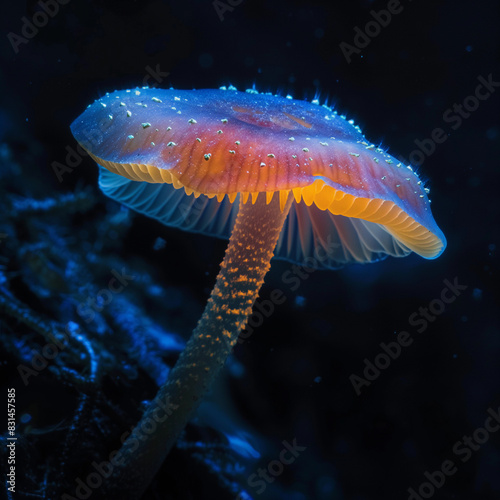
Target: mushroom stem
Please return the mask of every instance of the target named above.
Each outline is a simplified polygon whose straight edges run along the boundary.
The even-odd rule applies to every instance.
[[[294,197],[289,195],[282,211],[280,207],[280,196],[274,196],[270,203],[266,204],[266,193],[260,193],[255,203],[241,203],[237,217],[216,283],[200,320],[167,380],[146,410],[132,433],[124,443],[119,453],[123,460],[123,465],[116,467],[111,478],[115,488],[123,491],[127,498],[139,498],[149,484],[224,364],[246,323],[270,265],[270,261],[280,233]]]

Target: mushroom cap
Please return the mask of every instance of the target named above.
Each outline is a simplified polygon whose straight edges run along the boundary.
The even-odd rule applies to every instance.
[[[437,258],[446,246],[445,237],[433,219],[426,190],[414,170],[366,140],[358,127],[326,106],[253,91],[239,92],[232,88],[215,90],[185,90],[143,88],[109,93],[90,106],[70,127],[75,137],[101,167],[100,186],[106,194],[128,206],[173,226],[228,238],[241,200],[254,203],[259,193],[266,193],[267,201],[278,191],[283,206],[288,194],[293,193],[295,199],[282,232],[275,254],[279,257],[318,268],[335,268],[347,262],[371,262],[387,255],[402,256],[413,251],[425,258]]]

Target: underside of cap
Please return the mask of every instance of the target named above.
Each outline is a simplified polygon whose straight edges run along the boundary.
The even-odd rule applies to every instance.
[[[401,214],[401,210],[379,200],[354,199],[351,195],[334,195],[338,203],[333,202],[330,207],[337,207],[336,213],[331,209],[321,209],[314,204],[314,199],[307,190],[300,202],[293,203],[281,234],[275,253],[275,257],[319,269],[336,269],[348,263],[367,263],[383,259],[387,256],[402,257],[413,251],[426,258],[434,258],[442,243],[428,237],[431,232],[424,229],[409,216]],[[114,174],[106,168],[100,168],[99,187],[109,197],[139,212],[156,219],[166,225],[221,238],[229,238],[237,213],[240,200],[251,204],[257,198],[250,196],[243,200],[243,194],[239,194],[233,199],[190,195],[182,188],[176,189],[173,184],[141,182],[131,180],[122,175]],[[270,202],[269,194],[263,193],[257,196],[266,196]],[[131,177],[136,174],[130,166]],[[297,201],[299,193],[293,193]]]

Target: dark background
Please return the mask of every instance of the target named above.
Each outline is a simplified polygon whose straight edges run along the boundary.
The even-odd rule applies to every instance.
[[[143,85],[151,67],[167,74],[158,81],[147,79],[149,85],[182,89],[213,88],[231,84],[242,90],[252,87],[310,100],[318,96],[359,124],[368,139],[387,148],[396,157],[408,158],[418,140],[428,138],[437,126],[449,134],[417,170],[430,189],[434,217],[449,241],[442,257],[430,262],[415,256],[330,272],[316,271],[293,292],[281,281],[290,264],[274,261],[260,296],[265,299],[275,287],[284,290],[287,300],[239,347],[200,418],[200,425],[223,425],[246,432],[251,445],[261,456],[256,460],[242,459],[241,489],[256,498],[376,500],[409,498],[408,487],[417,488],[448,458],[459,468],[432,497],[442,499],[500,499],[500,432],[495,433],[464,463],[452,452],[455,443],[484,425],[489,410],[500,406],[500,344],[498,316],[500,89],[495,90],[455,131],[442,119],[445,111],[474,93],[480,75],[500,82],[499,50],[500,3],[460,1],[402,2],[403,10],[348,63],[338,45],[353,42],[355,26],[362,29],[372,18],[369,10],[387,9],[387,1],[319,2],[244,0],[219,17],[212,1],[69,1],[16,55],[6,33],[21,33],[22,17],[33,18],[37,2],[12,2],[1,11],[0,141],[8,146],[24,180],[16,194],[41,199],[97,183],[97,166],[88,158],[59,182],[50,164],[55,161],[65,163],[66,145],[76,146],[68,125],[91,103],[106,92]],[[187,338],[204,306],[224,254],[225,242],[172,229],[137,215],[124,238],[121,258],[147,259],[160,285],[185,291],[191,298],[181,319],[164,317],[166,326]],[[415,341],[357,397],[348,377],[362,374],[365,357],[372,361],[380,351],[379,343],[392,341],[401,330],[410,332]],[[293,441],[307,448],[260,496],[245,479],[278,457],[284,440]],[[444,280],[455,280],[468,288],[419,334],[408,317],[441,295]],[[165,249],[152,250],[158,235],[166,241]],[[200,497],[178,494],[178,498],[213,498],[209,489]],[[104,197],[96,192],[103,211],[108,206]]]

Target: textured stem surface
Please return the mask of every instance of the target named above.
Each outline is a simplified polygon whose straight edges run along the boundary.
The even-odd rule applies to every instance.
[[[166,382],[161,388],[132,433],[124,443],[118,457],[123,458],[124,464],[114,468],[112,477],[113,491],[120,490],[125,498],[138,499],[150,482],[225,362],[246,323],[270,265],[270,261],[281,230],[294,197],[290,195],[282,212],[279,198],[276,194],[270,203],[266,204],[265,193],[260,193],[255,204],[240,203],[239,211],[217,280],[203,314]]]

